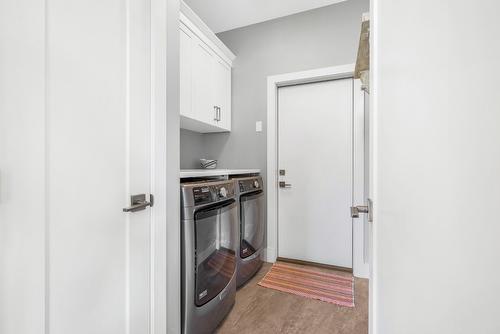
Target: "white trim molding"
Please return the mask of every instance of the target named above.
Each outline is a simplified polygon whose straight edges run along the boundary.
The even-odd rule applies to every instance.
[[[267,179],[267,247],[264,252],[263,257],[265,261],[274,263],[278,256],[278,194],[277,190],[278,178],[278,140],[277,136],[278,116],[278,88],[286,86],[347,78],[353,78],[354,72],[355,64],[348,64],[339,66],[323,68],[306,71],[283,74],[268,77],[267,82]],[[360,250],[353,251],[353,270],[356,276],[364,277],[368,277],[368,265],[363,258],[354,260],[355,255],[363,256],[363,248]],[[356,94],[355,99],[355,107],[361,108],[361,112],[364,112],[364,106]],[[353,236],[353,247],[363,247],[363,243],[358,243],[359,236]],[[360,97],[364,93],[360,91]],[[352,231],[357,233],[358,229]],[[355,83],[355,87],[360,86]],[[364,265],[360,267],[361,262]]]
[[[152,0],[151,5],[151,78],[152,146],[153,153],[152,172],[152,192],[155,196],[155,204],[151,211],[152,215],[151,254],[152,259],[151,274],[150,334],[173,334],[181,332],[180,288],[180,224],[179,169],[179,57],[179,0]]]
[[[226,62],[227,64],[231,66],[236,57],[232,51],[226,46],[204,22],[183,0],[180,0],[180,22],[183,24],[195,34]]]

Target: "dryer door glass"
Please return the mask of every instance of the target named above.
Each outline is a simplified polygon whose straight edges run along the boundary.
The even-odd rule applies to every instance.
[[[231,200],[215,206],[195,212],[195,237],[196,256],[195,254],[196,271],[195,302],[197,306],[202,306],[218,295],[229,283],[236,269],[237,229],[238,224],[237,207],[235,200]]]
[[[241,216],[240,257],[243,258],[249,257],[262,247],[264,239],[264,195],[262,191],[259,191],[254,193],[242,195],[240,199],[241,206],[240,211]]]

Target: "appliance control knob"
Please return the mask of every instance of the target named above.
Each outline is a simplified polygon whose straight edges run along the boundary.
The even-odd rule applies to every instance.
[[[225,187],[221,187],[219,190],[219,195],[224,198],[228,196],[227,195],[228,193],[226,188]]]
[[[254,186],[254,188],[259,188],[259,183],[256,179],[253,184]]]

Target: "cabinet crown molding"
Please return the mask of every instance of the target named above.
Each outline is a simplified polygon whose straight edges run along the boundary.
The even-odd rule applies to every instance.
[[[208,45],[225,61],[232,67],[232,64],[236,57],[236,56],[215,34],[204,22],[185,2],[181,0],[180,11],[180,22],[184,25],[191,30],[201,39]]]

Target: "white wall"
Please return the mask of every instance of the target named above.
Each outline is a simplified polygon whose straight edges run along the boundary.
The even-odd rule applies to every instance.
[[[500,3],[496,0],[471,1],[391,0],[373,0],[374,21],[374,75],[372,104],[375,108],[376,143],[375,254],[375,329],[378,334],[441,334],[500,333],[499,283],[500,269],[500,219],[497,211],[500,201],[500,101],[497,96],[500,75],[499,20]]]
[[[45,271],[45,129],[43,125],[45,117],[45,45],[44,41],[45,31],[44,2],[37,0],[25,0],[21,1],[0,1],[0,124],[13,124],[0,133],[0,334],[18,333],[27,334],[42,333],[45,322]]]

